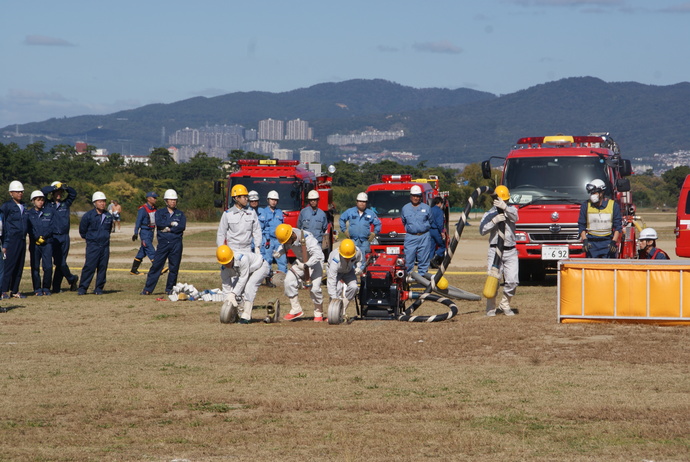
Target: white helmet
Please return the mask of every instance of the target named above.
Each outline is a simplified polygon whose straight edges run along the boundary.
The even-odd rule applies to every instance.
[[[651,239],[655,240],[659,238],[658,237],[656,230],[652,228],[646,228],[641,231],[638,239],[641,240],[647,239]]]
[[[267,196],[267,199],[272,199],[279,200],[279,195],[277,191],[273,190],[269,192]]]
[[[32,202],[35,198],[40,197],[45,197],[43,193],[39,190],[34,190],[31,194],[30,199]]]
[[[313,200],[313,199],[317,200],[321,197],[320,196],[317,190],[312,190],[308,193],[307,198],[309,200]]]
[[[175,190],[173,189],[169,189],[165,191],[163,198],[165,200],[177,200],[178,198],[178,196]]]
[[[106,196],[103,192],[99,191],[96,191],[92,196],[92,202],[94,202],[98,200],[106,200]]]
[[[24,190],[23,184],[19,181],[15,180],[9,184],[8,192],[23,192]]]
[[[257,191],[253,190],[251,191],[249,191],[248,196],[249,201],[258,201],[259,199],[259,195]]]
[[[598,191],[602,192],[606,190],[606,186],[603,180],[599,179],[595,179],[586,185],[586,189],[588,193],[592,193]]]
[[[411,187],[410,191],[410,195],[422,195],[422,190],[420,186],[416,185],[415,185]]]
[[[368,202],[368,196],[366,193],[362,192],[358,194],[356,198],[356,201],[359,201]]]

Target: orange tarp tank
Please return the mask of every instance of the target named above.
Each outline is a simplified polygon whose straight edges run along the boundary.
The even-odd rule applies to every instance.
[[[667,260],[636,260],[572,259],[559,262],[558,287],[558,322],[639,322],[669,325],[690,324],[690,266],[679,261]]]

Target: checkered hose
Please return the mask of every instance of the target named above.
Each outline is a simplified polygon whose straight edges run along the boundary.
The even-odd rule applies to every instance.
[[[398,320],[412,322],[433,322],[446,320],[450,319],[458,313],[457,305],[451,300],[445,297],[430,293],[435,289],[438,282],[446,271],[454,255],[471,210],[478,202],[478,198],[484,193],[492,193],[494,189],[486,185],[475,189],[469,198],[457,224],[456,225],[454,235],[447,249],[442,262],[438,270],[431,279],[431,284],[426,288],[424,293],[411,305],[405,310],[404,314],[398,317]],[[443,314],[430,316],[412,316],[412,313],[418,309],[424,301],[435,301],[443,304],[449,307],[449,311]],[[500,239],[500,252],[503,248],[503,243]]]

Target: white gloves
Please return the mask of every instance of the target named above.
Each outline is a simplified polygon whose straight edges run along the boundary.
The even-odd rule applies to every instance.
[[[170,227],[166,227],[162,229],[161,232],[169,232],[171,231]]]
[[[499,213],[491,220],[494,225],[496,225],[507,220],[504,214],[503,213]]]
[[[273,257],[276,258],[276,259],[281,257],[282,253],[280,250],[275,250],[272,254]]]
[[[498,198],[493,201],[493,206],[500,210],[505,211],[507,207],[507,205],[505,201],[499,198]]]
[[[295,260],[295,261],[292,266],[301,271],[303,271],[305,266],[303,262],[299,260]]]
[[[169,224],[173,227],[178,226],[178,222],[174,221]]]

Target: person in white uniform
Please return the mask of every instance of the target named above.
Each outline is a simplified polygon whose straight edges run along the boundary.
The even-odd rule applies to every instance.
[[[261,228],[257,214],[251,208],[247,207],[249,201],[248,192],[245,186],[238,184],[231,189],[231,196],[233,200],[233,205],[224,212],[221,218],[217,232],[216,247],[226,244],[235,252],[244,254],[255,253],[260,255],[262,238]]]
[[[336,324],[340,322],[344,316],[350,303],[355,297],[357,293],[357,277],[362,273],[363,267],[363,254],[352,239],[345,239],[341,243],[338,249],[334,249],[330,254],[328,259],[327,278],[327,288],[331,303],[335,303],[342,307],[339,320],[330,320],[331,314],[329,307],[329,323]]]
[[[236,253],[228,245],[222,245],[217,248],[216,254],[218,263],[222,265],[221,270],[222,291],[226,298],[224,304],[230,304],[228,322],[238,322],[242,324],[250,324],[253,305],[258,289],[264,278],[268,275],[269,269],[268,263],[258,254],[252,253]]]

